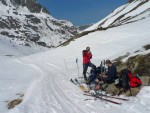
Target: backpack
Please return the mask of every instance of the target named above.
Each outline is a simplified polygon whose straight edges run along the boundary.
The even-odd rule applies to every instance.
[[[123,87],[125,91],[129,89],[130,87],[129,81],[129,77],[128,74],[131,73],[128,69],[125,69],[121,70],[121,73],[119,77],[119,86]]]
[[[138,87],[142,85],[142,83],[140,79],[135,75],[137,74],[133,74],[129,73],[128,75],[129,77],[130,87],[134,87],[132,88],[137,87]]]
[[[104,66],[100,66],[96,68],[96,73],[102,74],[100,73],[106,72],[106,70]]]
[[[98,73],[99,74],[100,74],[106,71],[105,67],[98,66],[100,67],[94,67],[94,70],[93,67],[90,71],[90,76],[88,78],[88,83],[91,83],[93,80],[93,83],[96,78]]]

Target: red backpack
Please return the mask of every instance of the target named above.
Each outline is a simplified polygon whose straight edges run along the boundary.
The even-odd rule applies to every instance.
[[[130,84],[130,87],[140,87],[138,86],[142,85],[142,83],[140,79],[135,75],[137,74],[128,73],[129,80]]]

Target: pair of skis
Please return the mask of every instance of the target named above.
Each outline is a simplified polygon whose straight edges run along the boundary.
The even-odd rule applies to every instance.
[[[112,96],[109,96],[105,94],[100,93],[102,94],[98,93],[95,95],[93,95],[86,91],[83,90],[85,89],[79,86],[81,90],[85,92],[83,95],[87,96],[94,97],[94,99],[95,100],[99,99],[99,100],[103,101],[101,100],[108,102],[119,105],[123,104],[122,103],[114,101],[115,100],[109,100],[112,99],[125,101],[128,101],[129,99]],[[74,83],[72,84],[79,85],[78,81],[76,80],[78,79],[72,80],[72,79],[70,80]],[[93,100],[93,99],[86,99],[83,101],[92,100]]]
[[[78,83],[80,82],[76,79],[72,80],[74,79],[69,80],[75,85],[79,87],[81,91],[82,90],[84,92],[88,92],[90,90],[82,85],[84,84]]]
[[[75,85],[80,85],[80,84],[77,79],[71,79],[70,81]]]
[[[123,104],[119,102],[117,102],[113,100],[107,99],[109,98],[119,100],[128,101],[129,99],[122,98],[118,97],[110,96],[102,94],[99,94],[93,95],[89,93],[86,93],[82,95],[93,97],[94,97],[94,100],[99,99],[99,100],[103,100],[107,102],[108,102],[119,105]],[[89,100],[93,100],[91,99],[85,99],[85,101]],[[105,97],[105,98],[104,99],[104,97]],[[106,97],[107,97],[107,98],[106,99]]]

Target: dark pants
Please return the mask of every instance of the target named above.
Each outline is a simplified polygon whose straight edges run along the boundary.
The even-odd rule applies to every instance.
[[[90,62],[91,63],[85,64],[83,64],[83,71],[84,79],[87,80],[86,73],[88,69],[88,67],[90,67],[94,69],[96,69],[96,66]]]
[[[93,84],[96,78],[96,73],[93,71],[89,77],[88,80],[87,84],[89,84],[89,86],[92,82]]]
[[[105,77],[99,76],[97,77],[99,81],[104,81],[102,82],[110,84],[114,82],[114,79],[113,79],[109,77]]]
[[[114,82],[114,79],[108,77],[105,79],[105,83],[106,83],[110,84]]]

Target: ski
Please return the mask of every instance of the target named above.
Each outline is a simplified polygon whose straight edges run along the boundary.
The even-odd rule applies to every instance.
[[[70,79],[71,82],[75,85],[79,87],[81,91],[85,92],[85,93],[89,91],[89,89],[85,87],[83,87],[85,86],[80,83],[79,82],[77,79]]]
[[[84,95],[94,97],[100,100],[102,100],[115,104],[120,105],[123,104],[112,100],[106,99],[102,97],[95,95],[84,94]]]
[[[110,96],[102,94],[102,95],[102,96],[115,99],[127,101],[130,99],[128,99],[118,97]],[[100,97],[101,95],[101,94],[99,95]]]
[[[76,83],[79,84],[80,84],[78,80],[75,78]]]
[[[77,85],[77,83],[74,83],[76,82],[72,79],[69,80],[75,85]]]
[[[79,81],[75,78],[76,79],[72,79],[70,80],[73,84],[77,85],[80,85]]]
[[[96,98],[92,99],[85,99],[84,101],[94,100],[95,101],[98,99]]]
[[[125,101],[129,101],[129,99],[122,98],[118,97],[110,96],[103,94],[97,94],[95,95],[106,97],[116,99]],[[85,92],[85,93],[90,95],[90,93]]]

